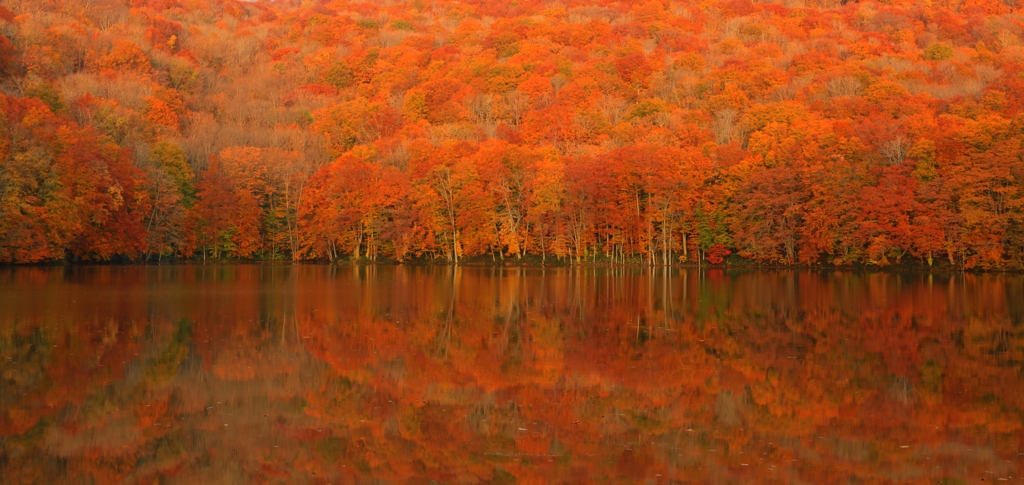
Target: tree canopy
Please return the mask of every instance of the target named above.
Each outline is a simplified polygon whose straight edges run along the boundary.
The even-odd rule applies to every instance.
[[[699,2],[400,1],[396,2],[240,2],[232,0],[10,0],[0,10],[0,262],[196,259],[379,260],[539,257],[546,261],[720,262],[727,257],[759,263],[844,265],[941,264],[959,268],[1024,268],[1024,67],[1019,9],[1013,2],[803,0],[778,4],[738,0]]]

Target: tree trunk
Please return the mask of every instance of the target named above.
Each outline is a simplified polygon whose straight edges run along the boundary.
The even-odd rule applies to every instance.
[[[682,243],[683,251],[683,255],[685,260],[688,260],[688,252],[687,235],[685,231],[685,229],[682,233],[683,239]]]

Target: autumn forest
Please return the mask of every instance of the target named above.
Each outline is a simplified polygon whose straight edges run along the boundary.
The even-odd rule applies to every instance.
[[[776,3],[735,0],[605,2],[510,0],[255,1],[205,0],[2,0],[0,11],[0,263],[219,260],[416,261],[531,261],[552,263],[711,264],[723,263],[885,266],[908,265],[974,269],[1024,269],[1024,7],[1011,0],[899,0],[883,1],[788,0]]]

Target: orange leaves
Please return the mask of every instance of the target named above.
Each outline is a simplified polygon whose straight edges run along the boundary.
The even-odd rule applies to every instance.
[[[758,104],[750,106],[749,96],[734,83],[727,83],[720,91],[715,93],[708,98],[708,108],[715,111],[726,109],[741,109],[749,107],[756,109],[764,105]]]
[[[296,153],[277,149],[264,149],[253,147],[231,147],[221,151],[196,185],[199,202],[192,214],[194,229],[199,237],[191,248],[203,250],[203,254],[212,253],[215,258],[224,255],[242,258],[251,258],[268,255],[275,257],[289,245],[294,247],[295,183],[301,188],[305,178]]]
[[[274,155],[268,151],[254,147],[245,146],[226,148],[219,153],[220,166],[224,173],[234,181],[234,185],[241,187],[253,194],[266,195],[271,189],[268,178]]]
[[[798,120],[806,120],[810,116],[806,107],[798,103],[792,102],[780,102],[776,103],[759,104],[751,107],[743,117],[743,121],[747,128],[754,132],[762,129],[770,123],[790,124]]]
[[[424,99],[427,120],[436,124],[451,123],[469,119],[469,114],[465,107],[463,102],[469,94],[469,88],[457,80],[446,78],[442,78],[424,84],[422,88],[425,92]]]
[[[402,115],[408,122],[415,123],[426,118],[428,111],[426,100],[426,93],[422,89],[414,88],[406,92],[403,100]]]
[[[235,203],[231,220],[234,226],[234,230],[230,240],[233,244],[232,253],[235,257],[246,258],[254,257],[262,250],[261,243],[260,226],[263,218],[261,208],[255,195],[247,189],[239,187],[235,191]]]
[[[515,90],[520,80],[524,77],[525,73],[521,66],[516,66],[505,64],[490,69],[485,76],[488,88],[491,92],[498,93],[503,93]]]
[[[101,180],[94,223],[125,207],[142,211],[161,248],[188,247],[199,233],[169,229],[197,199],[180,165],[195,171],[220,152],[231,206],[246,207],[248,222],[218,228],[217,254],[281,257],[298,255],[297,206],[312,220],[315,207],[305,205],[305,175],[331,158],[357,159],[368,172],[346,237],[321,231],[310,238],[345,242],[339,253],[421,256],[548,254],[549,247],[622,261],[661,252],[662,261],[684,259],[719,244],[745,256],[790,262],[790,251],[753,249],[758,231],[777,231],[784,212],[801,262],[872,263],[899,253],[931,261],[938,252],[959,263],[996,268],[1019,253],[1013,228],[1022,223],[1018,174],[1013,155],[1022,96],[1020,26],[1007,17],[1014,9],[984,0],[962,6],[860,5],[837,8],[797,8],[740,0],[676,6],[657,0],[617,6],[457,5],[443,2],[428,14],[423,4],[245,4],[215,1],[199,16],[199,4],[153,0],[126,11],[116,7],[57,12],[49,4],[31,12],[2,14],[8,29],[0,39],[0,69],[41,104],[26,103],[7,145],[23,135],[48,143],[74,145],[78,132],[59,129],[66,115],[129,148],[145,189],[129,197],[126,183]],[[905,215],[917,238],[893,237],[889,212],[857,212],[856,201],[887,200],[886,164],[914,166],[896,185],[916,192]],[[42,220],[57,175],[18,176],[18,192],[19,221]],[[686,187],[667,205],[658,181],[631,172],[662,163],[661,150],[700,167],[664,176]],[[9,225],[27,242],[53,237],[67,245],[79,222],[55,221],[51,237],[30,222]],[[0,146],[21,172],[43,175],[51,154]],[[447,175],[466,182],[461,208],[442,209],[437,184]],[[182,149],[171,173],[162,159],[147,160],[148,149],[171,141]],[[530,152],[514,191],[498,160]],[[633,193],[634,221],[611,209],[626,203],[620,192]],[[707,212],[703,238],[690,211],[699,204]],[[324,202],[348,184],[334,181],[321,187]],[[994,211],[1000,222],[992,232],[980,229]],[[977,167],[990,175],[979,181],[969,175]],[[518,203],[505,203],[503,195],[519,191]],[[325,257],[322,247],[303,254]],[[599,180],[572,181],[593,174]],[[799,207],[782,208],[792,198]]]
[[[203,173],[196,184],[198,201],[190,215],[190,239],[184,250],[186,256],[198,252],[204,260],[208,254],[216,258],[220,257],[222,250],[221,245],[222,235],[230,226],[230,209],[233,205],[231,195],[226,186],[228,183],[221,171],[215,167]]]
[[[721,264],[726,256],[732,253],[725,245],[719,243],[714,245],[705,252],[705,259],[712,264]]]
[[[564,45],[570,46],[580,49],[584,49],[592,45],[598,45],[602,44],[605,38],[611,35],[611,29],[608,24],[597,20],[591,20],[587,23],[581,24],[565,24],[560,26],[555,36],[558,41]]]
[[[182,27],[179,23],[170,21],[161,16],[155,16],[147,19],[151,25],[146,29],[145,38],[154,48],[170,52],[176,52],[179,48],[179,38],[181,34]]]
[[[614,60],[614,65],[620,77],[627,83],[635,87],[646,87],[649,81],[650,75],[655,71],[643,53],[634,51]]]
[[[393,256],[402,261],[408,253],[421,254],[424,248],[435,249],[429,240],[421,239],[425,230],[433,237],[434,222],[429,214],[419,213],[414,206],[419,203],[416,193],[411,192],[406,175],[390,167],[375,166],[352,156],[343,156],[320,169],[312,178],[299,210],[298,221],[303,251],[310,255],[334,261],[345,256],[374,259],[380,256]]]
[[[352,23],[350,19],[342,17],[336,17],[318,16],[309,20],[309,25],[310,31],[309,38],[325,46],[334,46],[343,42],[351,35]]]
[[[546,98],[549,98],[555,93],[549,79],[541,76],[532,76],[521,82],[517,91],[523,95],[529,100],[536,102],[540,101]]]
[[[153,125],[166,127],[175,132],[179,129],[179,121],[177,113],[165,102],[154,97],[147,97],[146,100],[148,104],[146,119],[149,123]]]
[[[293,54],[299,53],[301,51],[297,48],[289,47],[287,48],[279,48],[272,51],[270,55],[272,61],[280,61],[285,58]]]
[[[402,124],[402,115],[410,122],[426,113],[430,113],[426,95],[421,104],[416,94],[412,93],[407,99],[401,113],[390,105],[372,102],[359,98],[324,108],[313,113],[314,122],[313,129],[327,137],[336,155],[341,155],[359,144],[369,143],[393,135]]]
[[[879,109],[893,117],[898,117],[904,110],[906,106],[906,101],[909,96],[909,92],[900,85],[892,82],[883,81],[872,85],[867,88],[864,95],[865,99],[874,103]]]
[[[13,74],[17,67],[17,52],[14,46],[6,35],[0,34],[0,73]]]
[[[909,167],[886,167],[883,171],[877,186],[864,188],[862,192],[861,217],[859,234],[867,243],[866,258],[869,262],[883,266],[893,263],[898,263],[913,245],[912,240],[915,229],[912,225],[915,214],[919,209],[912,195],[916,192],[916,180],[908,176]]]
[[[138,46],[131,42],[126,40],[117,40],[109,53],[100,60],[101,67],[115,71],[132,71],[145,74],[150,72],[151,66],[149,59]]]
[[[23,262],[45,261],[62,258],[67,247],[78,257],[106,260],[116,254],[137,255],[144,243],[136,196],[142,177],[115,145],[98,141],[95,131],[81,128],[72,121],[53,115],[46,106],[36,101],[22,101],[4,97],[9,135],[20,133],[16,142],[9,146],[11,156],[3,167],[6,173],[5,196],[0,202],[0,213],[6,214],[0,227],[0,260]]]

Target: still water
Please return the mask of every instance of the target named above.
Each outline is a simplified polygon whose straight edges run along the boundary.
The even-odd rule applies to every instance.
[[[1024,370],[1024,277],[1017,275],[864,274],[833,272],[601,269],[362,267],[233,265],[220,266],[0,268],[0,483],[144,484],[297,483],[947,483],[1024,483]]]

